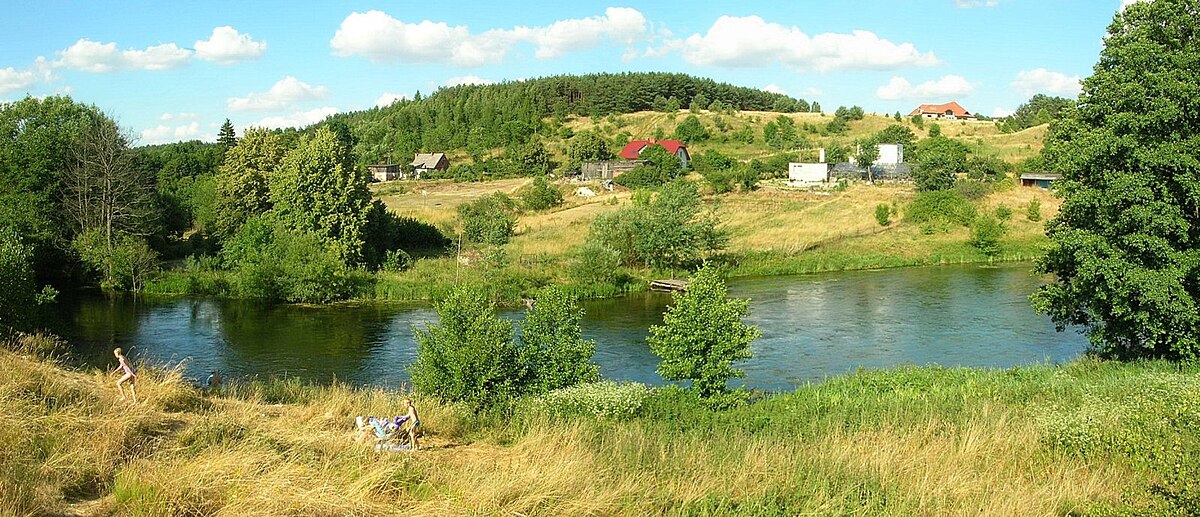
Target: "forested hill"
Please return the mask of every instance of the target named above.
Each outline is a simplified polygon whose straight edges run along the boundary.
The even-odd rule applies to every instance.
[[[390,156],[399,161],[417,152],[464,150],[477,154],[491,149],[526,144],[534,134],[549,134],[560,129],[561,121],[570,114],[597,116],[628,113],[653,109],[664,110],[686,108],[696,103],[700,108],[725,107],[741,110],[792,112],[809,111],[812,107],[808,102],[783,95],[682,74],[666,73],[625,73],[558,76],[488,85],[466,85],[440,89],[427,97],[402,100],[385,107],[336,115],[320,124],[344,121],[358,139],[356,150],[359,160],[376,164]]]

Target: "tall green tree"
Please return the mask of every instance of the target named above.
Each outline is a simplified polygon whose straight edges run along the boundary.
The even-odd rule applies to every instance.
[[[303,138],[298,146],[285,155],[276,173],[270,177],[270,197],[274,216],[288,228],[303,232],[312,232],[321,238],[328,248],[348,264],[361,262],[362,258],[368,204],[371,196],[367,186],[369,179],[366,169],[356,166],[351,151],[339,135],[327,128],[320,128],[310,137]]]
[[[21,241],[20,237],[13,227],[0,226],[0,336],[11,330],[24,330],[30,321],[32,309],[41,301],[39,295],[31,263],[32,257],[32,249]]]
[[[855,158],[856,164],[865,168],[868,174],[868,179],[872,184],[874,180],[872,167],[879,158],[879,148],[877,143],[870,139],[859,143]]]
[[[676,126],[674,133],[675,138],[689,144],[700,142],[707,140],[710,136],[709,132],[700,120],[694,115],[689,114],[681,123]]]
[[[917,189],[923,192],[950,189],[954,184],[957,174],[967,172],[967,162],[968,148],[962,142],[943,136],[936,136],[921,140],[916,146],[914,154],[916,166],[913,174]]]
[[[237,144],[237,139],[234,127],[229,119],[227,118],[219,130],[217,141],[227,151],[232,148]]]
[[[762,334],[756,327],[747,325],[742,320],[748,313],[748,300],[728,297],[727,287],[715,269],[706,266],[691,277],[686,292],[674,294],[672,305],[663,316],[663,324],[652,326],[647,340],[652,351],[662,359],[656,371],[666,380],[689,380],[702,398],[711,399],[728,393],[728,379],[743,377],[744,372],[734,367],[734,362],[751,358],[750,344]]]
[[[286,150],[278,134],[262,128],[251,128],[245,132],[242,139],[226,153],[224,162],[218,170],[215,181],[215,194],[214,209],[217,234],[227,237],[234,235],[249,218],[264,214],[271,209],[270,180],[278,169]]]
[[[13,103],[0,104],[0,219],[0,225],[8,224],[31,250],[35,273],[42,278],[58,277],[70,261],[65,251],[75,234],[62,207],[63,191],[63,173],[74,163],[72,148],[93,121],[105,117],[97,108],[77,103],[65,95],[40,99],[29,97]]]
[[[524,391],[533,392],[544,392],[577,384],[599,380],[598,366],[591,362],[595,349],[595,343],[582,338],[581,321],[584,311],[569,294],[557,286],[548,286],[538,291],[520,326],[520,354],[527,370]]]
[[[1057,188],[1064,201],[1059,213],[1047,226],[1053,246],[1039,263],[1040,271],[1054,274],[1057,281],[1040,289],[1033,298],[1035,308],[1050,315],[1060,328],[1081,324],[1095,347],[1114,357],[1196,358],[1200,353],[1200,153],[1200,45],[1200,0],[1158,0],[1134,3],[1115,15],[1093,75],[1085,80],[1078,105],[1065,111],[1062,119],[1053,125],[1044,151],[1048,168],[1064,175]]]

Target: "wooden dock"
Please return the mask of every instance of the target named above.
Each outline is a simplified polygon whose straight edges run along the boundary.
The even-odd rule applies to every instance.
[[[686,280],[679,280],[670,279],[666,280],[652,280],[650,283],[650,289],[656,291],[681,292],[686,291],[688,283]]]

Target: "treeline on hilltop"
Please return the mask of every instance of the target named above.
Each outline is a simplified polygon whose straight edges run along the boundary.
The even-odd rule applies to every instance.
[[[332,116],[328,121],[341,120],[348,124],[359,141],[355,151],[362,162],[377,163],[389,159],[405,163],[414,153],[464,149],[476,156],[492,149],[525,145],[534,135],[555,132],[568,115],[596,117],[650,110],[669,111],[692,107],[721,110],[731,109],[788,112],[806,112],[820,107],[781,94],[675,73],[623,73],[558,76],[488,85],[467,85],[443,88],[426,97],[416,94],[413,99],[400,100],[389,106]]]

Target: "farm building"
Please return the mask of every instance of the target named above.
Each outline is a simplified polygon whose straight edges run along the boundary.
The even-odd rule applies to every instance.
[[[411,165],[413,168],[413,176],[418,179],[425,173],[429,173],[437,170],[444,171],[448,169],[450,165],[448,158],[442,153],[417,153]]]
[[[923,104],[919,106],[908,115],[910,116],[919,115],[925,118],[937,118],[957,120],[973,120],[977,117],[966,110],[954,100],[944,104]]]
[[[826,163],[789,163],[788,175],[789,181],[800,183],[810,183],[825,182],[829,180],[829,176],[834,164]]]
[[[1053,183],[1061,179],[1061,174],[1053,173],[1022,173],[1020,177],[1021,185],[1027,187],[1037,187],[1047,189],[1051,187]]]
[[[381,182],[391,181],[402,178],[403,174],[398,164],[378,164],[374,165],[367,165],[374,181]]]
[[[681,167],[687,167],[690,160],[690,156],[686,147],[680,140],[657,140],[651,139],[649,140],[635,140],[628,143],[619,154],[622,159],[629,160],[637,160],[644,150],[654,145],[658,145],[664,148],[669,152],[675,155],[680,159]]]
[[[599,161],[585,162],[580,166],[581,177],[586,180],[610,180],[621,174],[647,162],[640,160],[628,160],[626,161]]]

